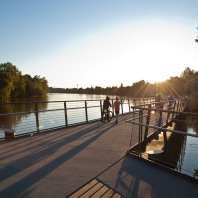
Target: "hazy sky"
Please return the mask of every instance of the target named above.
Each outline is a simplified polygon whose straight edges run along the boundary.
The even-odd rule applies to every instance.
[[[79,86],[84,88],[94,86],[100,86],[104,87],[111,86],[120,86],[121,82],[125,86],[131,86],[133,82],[141,80],[152,82],[167,80],[172,76],[180,76],[187,66],[196,71],[198,70],[198,43],[194,43],[198,33],[198,0],[0,0],[0,63],[12,62],[23,74],[38,75],[47,79],[50,86],[56,87],[71,88]]]

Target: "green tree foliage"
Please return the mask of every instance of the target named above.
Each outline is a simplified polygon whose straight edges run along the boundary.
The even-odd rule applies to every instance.
[[[26,95],[31,96],[31,95],[36,96],[43,95],[47,93],[48,91],[48,83],[46,79],[44,78],[40,78],[40,76],[37,76],[37,75],[32,78],[30,75],[25,75],[26,87]]]
[[[0,64],[0,92],[2,97],[5,97],[23,95],[25,92],[25,83],[22,75],[20,71],[15,66],[8,62],[9,63]]]
[[[48,91],[48,83],[46,79],[44,78],[40,78],[40,76],[36,76],[33,78],[29,75],[25,75],[23,76],[19,70],[15,66],[8,62],[9,63],[0,64],[0,98],[4,98],[29,95],[27,96],[37,96],[46,94]]]

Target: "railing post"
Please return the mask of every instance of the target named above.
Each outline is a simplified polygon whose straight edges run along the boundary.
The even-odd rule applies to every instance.
[[[102,101],[100,99],[100,105],[101,117],[101,123],[103,120],[103,114]]]
[[[182,112],[183,110],[182,106],[182,102],[180,98],[180,106],[179,111]]]
[[[88,123],[88,116],[87,105],[87,101],[85,101],[85,111],[86,119],[86,123]]]
[[[170,113],[168,111],[167,115],[166,124],[167,124],[169,119]]]
[[[130,107],[130,100],[128,99],[129,112],[131,112]]]
[[[177,107],[177,111],[178,111],[180,102],[178,99]]]
[[[173,110],[175,111],[176,104],[176,100],[175,99],[174,104]],[[174,113],[172,113],[172,120],[174,117]]]
[[[37,132],[39,132],[39,120],[38,109],[38,105],[39,104],[35,103],[35,107],[36,117],[36,122]]]
[[[162,128],[163,126],[163,122],[162,113],[164,112],[160,111],[160,116],[159,120],[158,127]],[[167,144],[167,140],[166,131],[163,131],[163,136],[165,144],[166,145]],[[161,130],[158,130],[158,134],[160,131]]]
[[[123,100],[121,98],[121,104],[122,114],[123,116]]]
[[[143,110],[140,110],[139,113],[139,123],[143,123]],[[142,142],[142,126],[140,126],[140,142]]]
[[[161,127],[162,117],[162,111],[160,111],[160,115],[158,125],[158,127]],[[163,126],[163,123],[162,124]]]
[[[142,143],[142,127],[143,126],[139,125],[139,153],[138,151],[140,157],[141,155],[142,157],[141,147],[142,145],[140,143]],[[139,123],[143,123],[143,111],[141,110],[139,110]]]
[[[181,112],[180,111],[180,98],[178,101],[178,106],[177,111]]]
[[[113,102],[113,98],[112,100],[112,117],[114,117],[114,109],[113,104],[114,106]]]
[[[148,115],[147,116],[146,125],[149,125],[150,121],[151,109],[150,111],[151,106],[149,103]],[[144,140],[146,146],[148,132],[148,127],[146,127],[145,129]]]
[[[65,116],[65,123],[66,127],[68,127],[68,123],[67,114],[67,109],[66,102],[64,102],[64,106]]]

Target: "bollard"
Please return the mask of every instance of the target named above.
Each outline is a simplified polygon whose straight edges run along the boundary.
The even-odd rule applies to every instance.
[[[14,139],[15,134],[15,130],[13,129],[5,129],[5,140],[9,140]]]

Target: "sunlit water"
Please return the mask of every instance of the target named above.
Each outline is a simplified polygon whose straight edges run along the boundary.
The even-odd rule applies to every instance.
[[[82,122],[86,122],[86,118],[89,121],[100,119],[101,115],[101,110],[100,106],[106,97],[106,95],[77,94],[53,93],[48,93],[47,97],[41,98],[16,98],[9,100],[0,102],[30,102],[27,104],[12,104],[0,105],[0,113],[12,113],[21,112],[20,114],[14,115],[8,115],[0,116],[0,138],[4,137],[5,133],[4,134],[5,129],[14,129],[16,135],[32,132],[36,132],[38,127],[39,130],[45,130],[49,128],[54,128],[67,125],[70,125]],[[36,113],[21,113],[24,112],[28,112],[37,111],[34,102],[36,101],[48,101],[48,103],[40,103],[38,104],[39,116],[39,127],[37,126],[36,119]],[[124,102],[123,108],[123,112],[129,112],[129,104]],[[66,100],[67,116],[67,122],[66,124],[65,105]],[[88,117],[86,117],[85,106],[87,104],[87,113]],[[110,98],[115,100],[115,96],[110,96]]]
[[[178,134],[177,133],[167,132],[164,134],[162,131],[161,133],[153,135],[152,139],[149,140],[145,146],[139,147],[134,147],[133,151],[140,151],[141,155],[144,159],[153,161],[185,174],[198,179],[198,138],[196,137]],[[173,129],[189,133],[190,134],[198,135],[198,125],[197,120],[187,116],[185,119],[178,122],[177,129],[173,128]],[[165,141],[164,135],[166,136],[167,141]]]
[[[193,176],[197,178],[198,179],[198,145],[198,138],[193,137],[189,136],[187,136],[187,138],[185,148],[185,152],[183,161],[182,166],[182,172],[191,176]],[[198,134],[198,130],[197,125],[196,123],[195,127],[189,127],[187,130],[188,133],[194,134]]]

